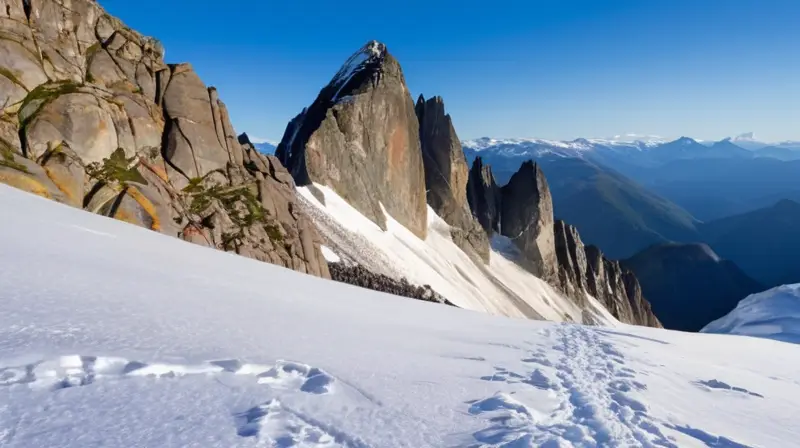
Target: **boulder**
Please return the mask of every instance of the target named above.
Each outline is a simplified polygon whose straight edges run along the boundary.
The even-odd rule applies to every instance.
[[[420,147],[419,126],[412,99],[408,90],[400,65],[382,43],[372,41],[350,57],[309,108],[291,122],[276,152],[282,163],[289,169],[298,185],[307,185],[314,182],[329,186],[364,215],[383,228],[387,228],[384,211],[421,238],[425,238],[427,229],[427,214],[424,172]]]
[[[84,88],[69,82],[48,84],[40,86],[28,95],[20,112],[24,135],[26,152],[29,157],[37,158],[43,155],[47,150],[55,147],[65,142],[85,163],[99,162],[108,157],[120,146],[113,113],[109,104],[100,98],[92,89]]]
[[[224,168],[229,161],[228,150],[223,145],[217,132],[217,122],[213,114],[209,89],[205,86],[189,64],[170,65],[171,72],[170,79],[163,98],[165,118],[168,122],[166,144],[164,151],[166,160],[183,175],[190,179],[203,176],[212,171]]]

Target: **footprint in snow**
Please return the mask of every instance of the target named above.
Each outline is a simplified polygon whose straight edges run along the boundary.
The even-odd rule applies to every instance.
[[[18,366],[0,367],[0,386],[8,387],[22,385],[38,390],[45,389],[54,390],[91,385],[97,381],[109,379],[121,379],[137,377],[160,378],[176,378],[192,375],[216,376],[225,373],[237,375],[248,375],[256,377],[259,383],[278,389],[293,389],[314,394],[324,394],[332,392],[335,381],[334,377],[320,369],[300,363],[285,361],[277,361],[273,366],[244,363],[238,360],[218,360],[197,364],[178,364],[156,363],[150,364],[118,357],[106,357],[69,355]]]
[[[736,392],[741,394],[764,398],[764,396],[760,394],[756,393],[740,387],[733,386],[721,381],[714,379],[710,380],[699,380],[692,383],[703,389],[709,391],[716,390],[720,390]]]

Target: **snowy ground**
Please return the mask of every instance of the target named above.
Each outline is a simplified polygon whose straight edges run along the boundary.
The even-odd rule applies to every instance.
[[[730,334],[753,336],[800,344],[800,284],[780,286],[760,293],[750,295],[739,303],[737,307],[727,315],[707,325],[702,331],[707,333]]]
[[[681,333],[620,325],[615,329],[506,318],[386,295],[310,277],[267,264],[197,246],[0,186],[0,304],[0,447],[100,446],[197,447],[267,446],[340,447],[525,447],[529,446],[786,447],[800,446],[800,346],[750,337]]]

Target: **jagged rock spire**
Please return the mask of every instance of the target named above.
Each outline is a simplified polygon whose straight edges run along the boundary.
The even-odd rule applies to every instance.
[[[383,228],[387,226],[384,210],[416,235],[425,238],[427,229],[427,214],[424,173],[417,116],[399,63],[382,43],[371,41],[350,57],[308,109],[296,117],[289,125],[276,153],[300,186],[314,182],[329,186],[364,215]]]
[[[443,99],[438,96],[426,100],[420,95],[415,108],[419,123],[421,145],[427,192],[427,202],[438,215],[451,226],[451,234],[456,244],[468,253],[475,253],[484,262],[488,262],[489,252],[489,244],[487,236],[481,229],[477,221],[472,217],[467,199],[468,168],[461,144],[452,123],[451,117],[446,114]]]
[[[484,164],[480,156],[475,158],[469,173],[469,177],[467,187],[467,197],[472,213],[476,218],[488,236],[500,231],[499,223],[500,213],[500,190],[495,181],[492,171],[491,166]]]

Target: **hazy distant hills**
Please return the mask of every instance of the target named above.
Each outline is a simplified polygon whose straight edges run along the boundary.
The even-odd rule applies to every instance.
[[[800,199],[800,160],[786,161],[770,158],[757,158],[755,159],[724,159],[678,160],[653,168],[642,168],[633,174],[635,179],[655,192],[682,206],[700,220],[710,220],[741,213],[772,205],[780,199]]]
[[[623,258],[633,255],[644,247],[664,241],[690,241],[698,239],[695,219],[682,208],[650,191],[628,178],[593,162],[580,159],[559,158],[538,161],[549,182],[554,202],[555,215],[577,227],[585,241],[598,246],[611,258]]]
[[[733,261],[753,278],[768,286],[800,282],[800,263],[797,258],[800,253],[800,203],[790,200],[783,200],[771,206],[742,214],[712,221],[699,226],[704,240],[711,245],[720,256]]]
[[[650,301],[654,311],[666,328],[685,331],[698,331],[708,323],[725,315],[735,308],[739,301],[749,295],[766,289],[763,285],[751,278],[734,263],[720,257],[706,244],[683,244],[670,243],[651,246],[633,257],[622,262],[623,266],[633,271],[641,283],[645,297]]]
[[[272,143],[268,142],[262,142],[260,143],[255,143],[254,145],[257,150],[261,153],[270,155],[274,154],[276,149],[276,145]]]

